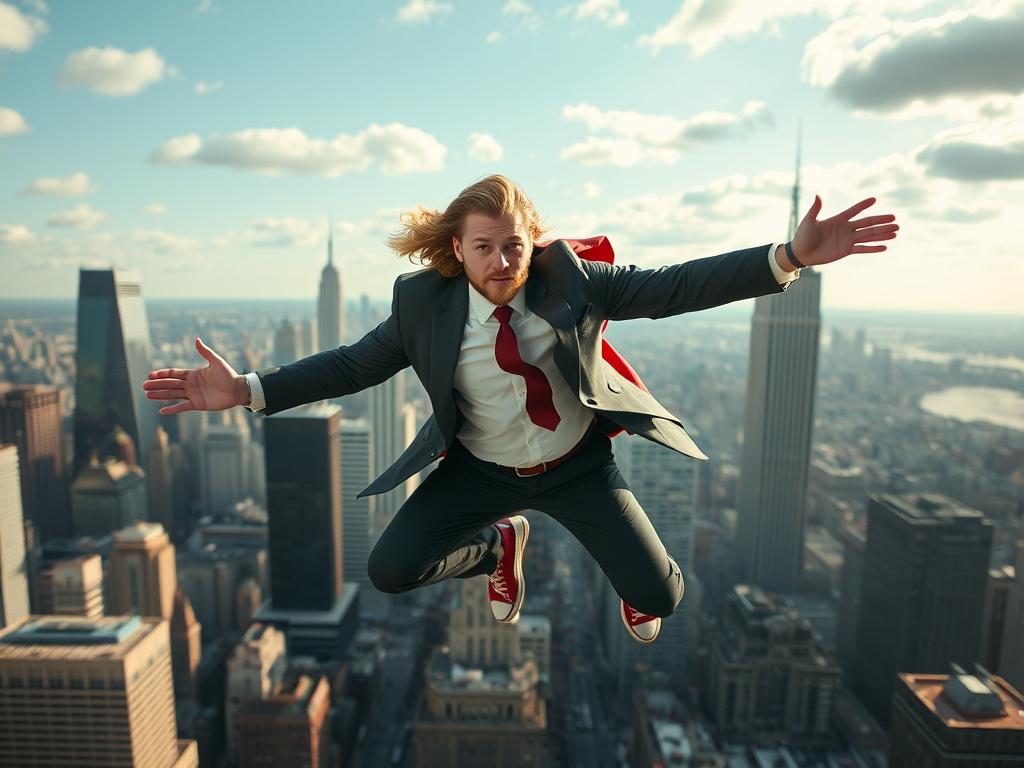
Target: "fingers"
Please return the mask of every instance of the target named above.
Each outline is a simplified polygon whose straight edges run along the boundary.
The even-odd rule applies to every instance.
[[[155,389],[147,390],[147,399],[156,400],[179,399],[184,397],[184,388],[178,388],[176,389]]]
[[[150,380],[168,378],[182,379],[186,378],[189,371],[188,369],[183,369],[171,368],[169,369],[162,369],[150,371],[148,377]]]
[[[212,362],[219,359],[219,355],[210,348],[197,336],[196,339],[196,348],[200,355],[204,357],[207,360]]]
[[[849,208],[832,218],[845,221],[850,219],[876,202],[876,198],[870,197],[855,204]]]
[[[887,250],[885,245],[872,246],[862,245],[854,245],[850,252],[851,254],[862,253],[875,253]]]
[[[868,240],[891,239],[896,236],[899,226],[895,224],[888,224],[868,228],[855,232],[852,241],[854,243]]]
[[[805,215],[804,219],[814,220],[820,212],[822,207],[822,202],[819,196],[815,194],[815,199],[808,211]]]
[[[880,215],[867,217],[850,222],[856,229],[879,224],[894,222],[896,217],[892,214],[887,214],[885,215]]]
[[[185,399],[185,401],[168,406],[163,407],[159,409],[159,415],[170,415],[188,411],[195,410],[195,407],[191,401]]]

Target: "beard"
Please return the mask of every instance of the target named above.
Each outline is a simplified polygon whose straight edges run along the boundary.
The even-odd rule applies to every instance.
[[[488,277],[482,284],[466,270],[467,278],[473,287],[495,305],[499,306],[507,304],[511,301],[526,282],[529,270],[528,263],[523,265],[519,272],[506,275],[502,274],[501,277],[511,277],[508,282],[495,282]]]

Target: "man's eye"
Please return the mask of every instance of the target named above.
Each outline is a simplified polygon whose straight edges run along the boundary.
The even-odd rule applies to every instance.
[[[521,250],[524,246],[520,243],[515,243],[511,245],[513,246],[511,247]]]
[[[483,245],[478,245],[477,248],[479,250],[483,249],[485,250],[487,246]]]

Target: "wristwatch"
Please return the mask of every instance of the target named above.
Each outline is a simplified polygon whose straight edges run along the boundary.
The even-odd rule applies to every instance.
[[[250,407],[252,402],[252,394],[251,385],[249,381],[248,377],[243,374],[242,377],[245,383],[247,392],[247,397],[246,401],[243,405],[246,407]]]

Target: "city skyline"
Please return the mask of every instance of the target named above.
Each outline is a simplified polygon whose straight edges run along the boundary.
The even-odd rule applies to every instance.
[[[900,242],[884,253],[861,255],[823,269],[822,307],[1023,313],[1013,288],[1024,276],[1009,234],[1013,212],[1024,200],[1021,159],[1024,81],[1012,41],[1024,24],[1021,2],[981,2],[966,10],[927,0],[842,0],[819,12],[799,3],[769,8],[736,2],[711,15],[703,1],[657,7],[611,1],[549,6],[513,0],[487,8],[421,0],[352,8],[313,3],[287,8],[217,2],[146,8],[116,2],[98,15],[81,6],[34,1],[0,4],[7,31],[0,38],[0,76],[9,86],[0,104],[0,160],[6,167],[0,238],[3,298],[73,297],[79,266],[138,268],[147,297],[312,298],[326,255],[329,213],[334,215],[335,259],[348,293],[386,299],[394,276],[417,268],[387,252],[383,238],[399,226],[399,212],[420,203],[441,209],[464,185],[491,172],[505,172],[528,190],[556,236],[609,234],[623,264],[661,265],[778,239],[784,234],[798,122],[803,131],[803,213],[819,193],[827,216],[870,194],[903,222]]]

